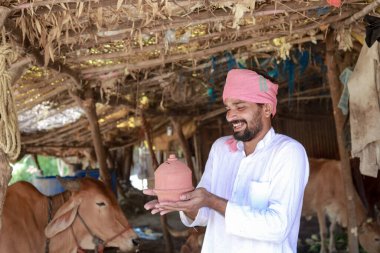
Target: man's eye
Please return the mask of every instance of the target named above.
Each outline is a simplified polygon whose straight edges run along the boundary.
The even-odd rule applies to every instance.
[[[237,110],[244,110],[246,108],[244,107],[237,107]]]
[[[103,206],[107,205],[103,202],[97,202],[96,204],[101,207],[102,206]]]

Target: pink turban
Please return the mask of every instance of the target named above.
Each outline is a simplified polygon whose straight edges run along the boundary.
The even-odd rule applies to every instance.
[[[276,107],[277,101],[276,94],[277,96],[278,85],[273,83],[269,80],[260,75],[253,71],[245,69],[233,69],[228,72],[224,88],[223,95],[223,102],[228,98],[232,98],[255,103],[272,104],[273,108],[272,115],[274,116],[276,112]]]

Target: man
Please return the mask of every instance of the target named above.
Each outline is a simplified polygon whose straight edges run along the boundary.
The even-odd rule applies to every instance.
[[[297,251],[297,243],[304,190],[308,180],[309,170],[307,155],[302,145],[296,141],[284,135],[276,134],[271,126],[271,117],[275,115],[277,101],[276,97],[278,86],[262,76],[250,70],[235,69],[228,72],[223,94],[223,100],[227,110],[226,118],[233,128],[233,137],[221,137],[212,146],[204,173],[196,189],[181,196],[181,201],[173,203],[159,203],[155,200],[147,203],[144,207],[154,213],[164,214],[173,211],[180,211],[180,216],[183,223],[188,226],[207,226],[206,232],[202,249],[202,253],[293,253]],[[145,194],[153,194],[148,189]]]

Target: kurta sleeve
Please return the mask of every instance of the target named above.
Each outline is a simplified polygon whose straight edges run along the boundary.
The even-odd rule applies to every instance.
[[[284,143],[273,159],[274,159],[270,169],[271,170],[270,177],[268,203],[267,207],[256,209],[249,206],[242,206],[230,201],[228,202],[225,215],[226,229],[227,233],[251,239],[280,243],[287,237],[296,219],[299,219],[300,213],[302,208],[303,194],[308,179],[309,171],[308,160],[304,148],[296,141]],[[248,194],[255,194],[255,192],[251,192]]]
[[[205,170],[199,183],[197,187],[198,188],[202,187],[206,189],[206,190],[210,192],[211,190],[212,171],[214,166],[213,163],[214,159],[213,159],[215,151],[215,143],[214,143],[210,151],[210,153],[207,161],[206,164]],[[205,207],[200,209],[199,209],[198,213],[195,219],[196,220],[193,220],[186,216],[184,212],[180,211],[180,216],[182,223],[186,226],[192,227],[195,226],[205,226],[207,225],[210,209]]]

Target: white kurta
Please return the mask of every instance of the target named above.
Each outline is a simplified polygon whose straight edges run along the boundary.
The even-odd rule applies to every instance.
[[[213,194],[228,200],[225,217],[212,209],[206,208],[201,208],[194,221],[185,216],[183,212],[180,212],[182,222],[188,226],[207,226],[206,232],[201,253],[293,253],[297,251],[297,243],[304,190],[307,183],[309,172],[309,166],[306,153],[302,145],[289,137],[275,133],[271,128],[263,139],[258,143],[254,152],[246,157],[242,142],[238,142],[238,151],[230,153],[226,140],[231,137],[222,137],[215,142],[211,149],[204,173],[198,187],[203,187]]]

